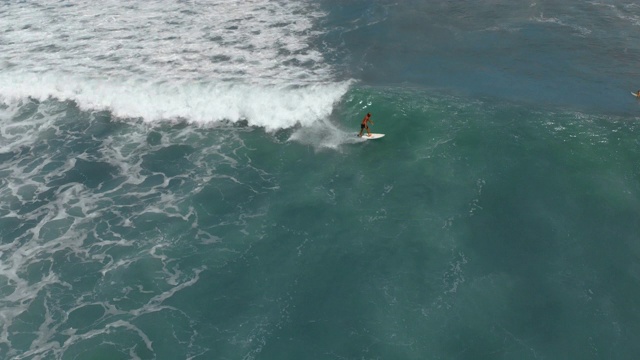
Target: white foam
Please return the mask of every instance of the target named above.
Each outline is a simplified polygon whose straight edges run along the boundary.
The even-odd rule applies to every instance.
[[[296,78],[301,70],[305,78],[315,81],[326,76],[332,70],[322,63],[322,55],[308,45],[318,32],[314,28],[314,22],[325,15],[314,5],[303,1],[246,0],[241,2],[230,0],[213,0],[176,2],[167,0],[121,2],[117,0],[104,0],[99,3],[77,0],[63,3],[53,0],[44,0],[37,3],[5,4],[7,10],[0,14],[0,30],[8,35],[9,40],[1,44],[5,51],[0,58],[20,68],[61,71],[69,73],[118,75],[145,74],[166,79],[187,79],[220,78],[209,73],[235,78],[268,79],[269,83],[274,76],[289,79]]]
[[[107,0],[97,3],[79,0],[62,3],[51,0],[36,3],[5,4],[6,11],[0,12],[0,33],[6,34],[5,40],[0,42],[0,97],[15,99],[30,97],[45,99],[49,97],[75,101],[84,109],[110,109],[117,117],[138,118],[151,121],[181,118],[203,124],[224,120],[248,120],[250,124],[272,130],[311,123],[329,115],[334,105],[347,90],[349,82],[336,82],[333,68],[325,62],[322,54],[311,45],[320,32],[314,24],[325,15],[315,5],[302,1],[247,0],[243,1],[213,0],[195,2],[176,2],[167,0],[123,2],[115,0]]]
[[[80,107],[86,110],[110,110],[115,116],[123,118],[141,118],[148,122],[172,119],[182,119],[201,124],[213,123],[225,120],[234,121],[247,120],[251,126],[263,127],[269,131],[291,127],[297,124],[309,125],[330,115],[336,102],[345,94],[351,82],[331,83],[301,86],[279,85],[255,85],[218,82],[206,83],[175,83],[171,84],[143,81],[108,81],[77,79],[50,74],[38,75],[26,73],[18,74],[2,73],[0,77],[0,95],[11,100],[29,97],[45,100],[50,97],[76,101]]]
[[[222,127],[213,134],[219,141],[209,147],[211,133],[192,126],[163,133],[157,141],[147,142],[150,126],[139,122],[126,124],[126,131],[115,130],[107,135],[91,137],[91,151],[73,152],[73,143],[88,138],[84,126],[74,127],[60,108],[74,112],[73,106],[55,101],[33,102],[21,101],[0,106],[0,149],[16,154],[0,164],[0,215],[22,225],[0,246],[0,281],[4,282],[0,304],[0,344],[7,358],[62,358],[68,350],[94,337],[108,337],[115,333],[130,333],[149,352],[156,351],[144,327],[129,326],[136,318],[159,312],[169,312],[188,323],[192,320],[179,309],[169,306],[167,300],[188,287],[195,286],[206,266],[192,267],[175,260],[176,246],[181,249],[184,244],[163,236],[135,237],[130,233],[145,222],[147,214],[185,225],[193,231],[195,242],[218,251],[222,238],[216,235],[216,226],[199,228],[197,210],[183,201],[193,195],[189,189],[201,189],[213,181],[230,180],[255,192],[277,186],[266,172],[256,167],[244,153],[245,146],[236,128]],[[143,163],[146,155],[176,144],[191,144],[203,152],[192,155],[195,169],[187,174],[171,175],[153,171]],[[112,165],[113,177],[94,187],[74,181],[80,162]],[[20,318],[32,308],[44,306],[43,318],[35,320],[23,333],[34,334],[29,345],[16,344],[14,332]],[[97,303],[104,308],[104,315],[87,327],[72,328],[77,325],[69,316],[74,309]],[[129,276],[142,263],[158,282],[137,282],[134,276]],[[241,253],[233,246],[225,245],[213,263],[225,262]],[[131,278],[120,297],[101,294],[102,288],[117,287],[123,277]],[[255,172],[262,178],[254,184],[242,184],[237,168]],[[243,232],[246,217],[264,215],[259,211],[255,213],[241,213],[235,225]],[[85,275],[71,271],[86,265],[91,269],[82,283],[76,281]],[[173,340],[184,342],[198,333],[190,328],[191,334],[177,334]],[[86,115],[91,124],[100,126],[103,114]],[[69,304],[67,295],[60,297],[59,289],[74,295],[75,302]],[[137,345],[132,345],[129,352],[131,358],[139,357]],[[171,187],[173,179],[186,183],[185,187]],[[216,166],[231,168],[228,173],[218,170]],[[126,351],[128,344],[119,344]]]
[[[289,138],[290,141],[295,141],[304,144],[313,146],[316,150],[329,149],[337,150],[343,145],[357,143],[364,141],[356,136],[357,132],[355,128],[351,132],[337,127],[332,122],[327,119],[322,119],[312,125],[296,129]]]
[[[530,20],[541,23],[548,23],[557,25],[563,27],[568,27],[577,32],[581,36],[586,36],[590,34],[591,30],[582,26],[576,24],[568,23],[558,18],[554,17],[545,17],[543,13],[540,13],[539,16],[533,17]]]

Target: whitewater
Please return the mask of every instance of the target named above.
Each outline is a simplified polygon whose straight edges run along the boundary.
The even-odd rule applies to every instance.
[[[325,63],[322,52],[310,46],[310,42],[320,31],[313,28],[313,21],[324,14],[307,3],[265,1],[151,2],[124,4],[118,1],[107,1],[97,7],[91,2],[78,1],[63,5],[56,2],[43,2],[36,5],[5,4],[2,18],[3,48],[0,93],[8,101],[28,97],[43,100],[51,97],[61,100],[73,100],[84,110],[109,110],[121,118],[141,118],[147,121],[178,119],[203,124],[225,120],[231,121],[248,120],[250,124],[272,130],[291,127],[297,123],[310,124],[328,116],[334,104],[346,92],[350,81],[337,81],[335,71]]]

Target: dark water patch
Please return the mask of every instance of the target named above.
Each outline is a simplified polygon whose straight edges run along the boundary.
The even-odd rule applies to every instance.
[[[147,136],[147,144],[154,146],[160,145],[162,140],[162,134],[158,132],[154,131],[151,131]]]
[[[143,156],[142,168],[149,171],[162,173],[170,177],[189,172],[189,171],[193,166],[187,158],[191,154],[195,151],[193,147],[188,145],[170,145]]]
[[[52,263],[51,268],[52,272],[67,280],[68,284],[73,288],[72,292],[66,291],[62,288],[56,288],[54,291],[56,295],[72,302],[73,294],[96,291],[96,285],[100,283],[102,276],[101,271],[104,265],[97,261],[91,261],[79,254],[75,254],[75,249],[71,247],[65,248],[63,246],[70,242],[62,238],[61,244],[63,248],[54,252],[50,258]],[[70,237],[69,240],[76,240]]]
[[[96,113],[91,114],[92,119],[88,121],[90,125],[85,131],[85,134],[97,139],[102,139],[108,137],[124,125],[117,123],[112,122],[112,114],[107,111],[94,112]]]
[[[40,292],[36,298],[28,304],[28,308],[17,316],[15,321],[8,327],[8,338],[11,342],[13,346],[19,346],[19,348],[28,349],[33,342],[38,336],[38,330],[39,326],[45,319],[46,314],[45,305],[45,296],[44,292]]]
[[[41,227],[39,235],[42,241],[50,241],[58,239],[66,233],[74,222],[73,218],[66,218],[64,219],[55,219],[49,221]]]
[[[154,174],[146,177],[142,183],[140,185],[141,188],[148,188],[156,186],[163,184],[165,180],[165,176],[162,174]],[[135,201],[136,197],[126,197],[128,198]],[[129,202],[126,203],[130,204]]]
[[[85,329],[89,328],[98,320],[103,317],[105,313],[104,308],[100,305],[95,304],[93,305],[88,305],[80,307],[76,309],[69,313],[68,318],[66,325],[69,327],[79,329]]]
[[[119,169],[108,163],[97,161],[89,161],[78,158],[76,158],[74,167],[58,179],[51,181],[47,186],[56,187],[72,183],[79,183],[90,188],[96,188],[105,182],[113,179],[118,174]]]
[[[128,180],[128,177],[125,175],[118,176],[114,173],[114,177],[110,179],[106,180],[102,183],[100,184],[99,189],[100,192],[110,192],[116,189],[122,185],[122,184]]]
[[[17,114],[11,118],[13,122],[21,122],[25,120],[29,119],[33,117],[38,113],[39,105],[39,101],[31,99],[29,101],[21,105]]]
[[[34,211],[40,207],[45,205],[49,203],[55,199],[56,195],[55,193],[57,189],[55,188],[49,188],[44,191],[37,193],[36,198],[34,201],[21,202],[17,201],[14,203],[17,211],[19,215],[23,215],[28,214]]]
[[[19,155],[15,152],[7,152],[5,153],[0,153],[0,163],[3,163],[8,162],[12,160]]]
[[[15,283],[9,280],[8,277],[4,276],[5,275],[0,275],[0,280],[2,285],[0,285],[0,295],[4,298],[9,296],[15,292],[17,287]]]

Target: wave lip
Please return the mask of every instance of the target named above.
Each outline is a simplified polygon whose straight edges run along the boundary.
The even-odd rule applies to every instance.
[[[333,83],[329,82],[309,85],[268,85],[220,82],[199,83],[185,82],[178,83],[150,82],[145,80],[107,81],[61,77],[54,74],[41,75],[20,73],[14,74],[0,73],[0,96],[10,101],[30,97],[42,100],[49,98],[75,101],[80,108],[87,110],[109,110],[118,118],[140,118],[148,122],[163,120],[180,119],[204,125],[224,121],[247,121],[250,126],[264,127],[269,132],[298,125],[307,126],[330,115],[334,106],[347,91],[351,81]]]

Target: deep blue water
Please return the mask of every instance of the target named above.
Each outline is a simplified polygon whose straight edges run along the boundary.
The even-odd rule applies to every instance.
[[[640,351],[640,221],[640,103],[629,93],[638,89],[640,6],[632,2],[410,1],[154,1],[114,2],[18,2],[0,4],[0,358],[30,359],[633,359]],[[383,139],[366,141],[354,136],[365,113],[372,113],[372,131],[386,134]]]

